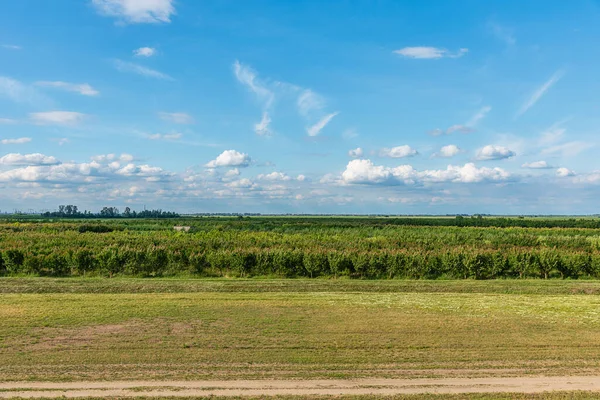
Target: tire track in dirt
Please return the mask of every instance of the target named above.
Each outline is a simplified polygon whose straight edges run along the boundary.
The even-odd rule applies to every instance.
[[[382,379],[326,380],[242,380],[220,381],[109,381],[67,382],[0,382],[0,398],[53,398],[64,397],[68,398],[81,397],[150,397],[259,396],[294,395],[385,395],[431,393],[449,394],[454,393],[539,393],[553,391],[600,391],[600,376],[523,376],[525,377],[472,378]]]

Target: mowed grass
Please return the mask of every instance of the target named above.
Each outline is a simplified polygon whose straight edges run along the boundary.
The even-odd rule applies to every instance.
[[[532,374],[600,374],[600,297],[593,295],[599,286],[597,282],[476,282],[464,281],[416,282],[294,281],[113,280],[90,280],[2,279],[0,288],[0,380],[222,379],[396,377],[506,376]],[[572,290],[579,284],[588,285],[586,291]]]

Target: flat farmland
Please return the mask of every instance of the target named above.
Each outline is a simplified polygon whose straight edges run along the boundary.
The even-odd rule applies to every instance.
[[[3,278],[0,283],[0,382],[12,382],[221,381],[356,380],[363,382],[380,379],[402,380],[437,379],[517,378],[543,376],[600,376],[600,297],[573,292],[574,283],[561,281],[510,281],[510,286],[493,282],[482,291],[477,285],[458,281],[408,282],[404,281],[368,282],[359,281],[273,280],[208,280],[130,279],[114,280],[99,292],[99,283],[111,280],[79,279]],[[600,282],[587,281],[588,293],[596,293]]]

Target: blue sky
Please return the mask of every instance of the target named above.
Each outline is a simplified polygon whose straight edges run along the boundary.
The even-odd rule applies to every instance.
[[[164,208],[183,212],[410,213],[581,214],[598,212],[596,199],[600,193],[600,166],[596,159],[600,121],[600,49],[600,4],[596,1],[379,1],[77,0],[50,2],[23,0],[0,5],[0,211],[53,208],[67,203],[94,210],[103,206]]]

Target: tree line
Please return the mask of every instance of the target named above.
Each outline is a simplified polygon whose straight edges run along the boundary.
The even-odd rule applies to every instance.
[[[132,211],[130,207],[126,207],[122,213],[115,207],[103,207],[97,214],[86,210],[81,212],[76,205],[59,205],[58,210],[53,212],[47,212],[40,214],[46,218],[178,218],[181,216],[174,212],[164,211],[160,209],[152,210]]]

